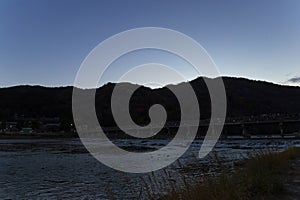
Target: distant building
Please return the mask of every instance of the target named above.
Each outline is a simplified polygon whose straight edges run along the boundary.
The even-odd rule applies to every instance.
[[[48,124],[44,124],[43,127],[43,131],[50,132],[58,132],[60,131],[61,123],[46,123]]]
[[[21,129],[21,133],[32,133],[33,131],[33,129],[28,127],[23,128]]]
[[[12,121],[14,122],[6,122],[5,124],[6,126],[5,131],[11,132],[18,131],[17,124],[19,123]]]

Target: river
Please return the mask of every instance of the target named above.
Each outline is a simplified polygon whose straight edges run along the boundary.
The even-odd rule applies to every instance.
[[[87,152],[81,143],[79,139],[9,139],[0,141],[0,199],[61,199],[65,198],[80,199],[108,199],[110,195],[118,199],[131,199],[136,198],[138,191],[144,186],[141,182],[142,178],[146,178],[148,174],[130,174],[116,171],[102,164]],[[213,151],[208,156],[203,159],[196,159],[202,140],[195,140],[190,149],[180,158],[180,162],[183,166],[188,165],[191,169],[185,175],[189,178],[197,179],[217,171],[216,157],[222,158],[222,162],[229,165],[251,153],[267,150],[283,150],[289,146],[300,146],[300,139],[271,139],[255,140],[220,140],[216,145]],[[123,148],[142,149],[154,149],[162,147],[169,142],[165,140],[119,140],[114,142]],[[166,168],[170,176],[177,177],[182,167],[175,163]],[[166,171],[160,170],[151,175],[159,177]]]

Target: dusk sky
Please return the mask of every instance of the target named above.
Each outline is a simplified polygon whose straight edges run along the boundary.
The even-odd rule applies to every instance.
[[[217,1],[213,0],[201,1],[171,1],[121,0],[117,1],[111,0],[88,1],[62,0],[0,0],[0,87],[28,84],[32,85],[59,86],[72,85],[78,70],[83,60],[96,45],[110,36],[129,29],[141,27],[162,27],[177,30],[193,38],[205,48],[218,66],[221,75],[243,77],[252,79],[269,81],[281,84],[300,85],[300,0],[253,0],[245,1],[241,0]],[[155,59],[168,59],[168,55],[160,55]],[[117,65],[111,72],[120,70]],[[138,56],[146,56],[144,52]],[[189,78],[193,78],[192,71]],[[182,64],[179,60],[177,65]]]

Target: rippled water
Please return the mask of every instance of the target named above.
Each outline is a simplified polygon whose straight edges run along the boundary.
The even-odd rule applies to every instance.
[[[0,140],[0,199],[59,199],[63,198],[82,199],[106,199],[112,194],[119,199],[127,199],[136,197],[134,189],[142,188],[141,177],[146,177],[148,174],[128,174],[116,171],[105,166],[92,157],[85,149],[82,145],[79,139],[54,139],[14,140]],[[203,176],[216,170],[212,162],[214,155],[222,156],[223,162],[232,163],[251,152],[266,149],[271,149],[282,150],[291,145],[296,146],[300,146],[300,140],[293,140],[266,139],[262,140],[225,140],[219,141],[211,154],[204,159],[198,160],[195,158],[200,148],[202,141],[195,141],[185,155],[180,159],[182,164],[194,167],[187,175],[193,177],[198,174]],[[120,140],[115,142],[124,148],[141,149],[141,148],[152,149],[159,148],[167,144],[168,141],[162,140]],[[167,168],[175,177],[180,169],[176,163]],[[162,170],[155,172],[158,177]]]

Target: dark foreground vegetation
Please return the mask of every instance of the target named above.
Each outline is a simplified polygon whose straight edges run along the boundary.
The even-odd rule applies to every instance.
[[[299,180],[299,170],[300,148],[292,147],[283,152],[266,152],[250,156],[250,157],[245,160],[240,168],[231,173],[224,172],[216,177],[211,177],[204,179],[204,181],[195,185],[185,184],[183,188],[177,188],[172,186],[173,189],[166,195],[160,198],[163,200],[175,199],[204,200],[214,200],[251,199],[299,199],[299,184],[295,186],[292,179]],[[155,196],[151,196],[150,199],[155,199]]]

